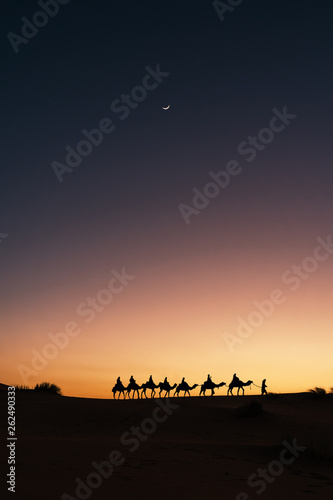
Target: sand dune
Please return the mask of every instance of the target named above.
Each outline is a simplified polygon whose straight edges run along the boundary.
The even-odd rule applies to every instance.
[[[215,396],[211,397],[171,398],[167,400],[104,400],[63,397],[20,391],[17,395],[16,493],[14,498],[21,500],[45,500],[79,498],[104,499],[120,498],[129,499],[228,499],[245,500],[260,498],[275,500],[287,499],[332,498],[333,490],[332,460],[333,456],[333,398],[311,398],[307,393],[283,395],[277,398]],[[293,453],[287,450],[284,455],[290,464],[281,464],[281,451],[286,448],[284,442],[307,448]],[[78,484],[75,478],[79,478],[86,484],[87,477],[92,473],[90,490],[82,485],[80,497],[75,491]],[[102,462],[114,460],[114,468],[105,466],[98,474],[96,467]],[[268,469],[268,480],[257,477],[259,468]],[[0,459],[2,464],[7,464],[7,452],[2,446]],[[1,406],[6,407],[6,393],[1,393]],[[140,435],[133,435],[133,426],[139,429]],[[236,410],[243,405],[253,405],[248,408]],[[263,412],[255,402],[263,403]],[[252,487],[247,481],[252,474]]]

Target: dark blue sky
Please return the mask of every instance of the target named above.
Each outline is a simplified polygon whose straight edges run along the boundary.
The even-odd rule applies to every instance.
[[[333,9],[326,1],[270,2],[244,2],[231,13],[226,13],[222,24],[211,2],[169,2],[164,5],[154,2],[123,2],[113,3],[97,1],[93,4],[72,0],[66,5],[60,6],[58,14],[26,45],[19,45],[19,53],[15,54],[6,36],[9,31],[19,34],[22,26],[21,16],[30,19],[39,8],[37,2],[4,2],[1,19],[3,66],[2,77],[3,117],[3,165],[1,176],[2,199],[13,214],[13,218],[2,222],[3,230],[9,233],[19,214],[19,205],[23,203],[27,209],[42,203],[44,212],[60,197],[66,204],[66,192],[71,200],[75,191],[87,190],[93,199],[101,188],[107,190],[116,202],[121,204],[124,180],[133,179],[132,186],[127,187],[134,197],[143,189],[150,193],[167,193],[169,183],[173,193],[186,191],[191,182],[197,182],[206,171],[205,158],[227,159],[234,156],[234,149],[244,136],[264,126],[272,107],[287,105],[300,117],[293,139],[294,149],[313,147],[321,141],[320,150],[329,146],[330,110],[332,79],[331,59],[332,39],[330,25]],[[60,187],[49,164],[55,160],[63,161],[66,144],[75,146],[81,138],[81,130],[94,128],[101,118],[112,115],[110,105],[112,101],[141,82],[147,64],[153,67],[158,64],[171,75],[137,107],[123,123],[116,119],[117,129]],[[170,102],[173,108],[168,115],[160,112],[160,106]],[[167,158],[167,169],[162,163]]]
[[[290,112],[298,115],[291,138],[288,130],[282,140],[292,167],[283,155],[278,168],[268,168],[251,180],[251,173],[238,182],[248,192],[248,183],[277,183],[277,187],[302,191],[304,183],[315,183],[328,196],[332,178],[330,160],[331,142],[332,36],[330,23],[333,7],[324,1],[297,1],[243,2],[221,22],[211,2],[125,2],[111,3],[97,0],[94,4],[72,0],[66,5],[59,6],[58,14],[15,54],[7,36],[10,31],[21,35],[22,15],[30,19],[40,8],[36,2],[6,2],[2,7],[1,23],[3,66],[1,79],[2,87],[3,138],[1,180],[1,231],[12,235],[6,243],[15,251],[23,242],[52,227],[52,234],[62,233],[67,225],[80,232],[103,221],[107,212],[109,230],[117,237],[117,226],[135,220],[136,214],[152,218],[160,212],[177,215],[177,204],[190,199],[192,187],[205,183],[208,170],[219,168],[235,156],[238,144],[248,136],[266,125],[272,108],[287,105]],[[50,164],[54,161],[64,162],[66,144],[74,147],[82,138],[81,129],[94,129],[103,117],[113,118],[117,130],[104,138],[103,143],[59,184]],[[110,103],[142,82],[147,64],[153,68],[157,65],[170,74],[123,122],[110,111]],[[279,152],[276,142],[255,164],[258,173],[260,163],[278,160]],[[168,113],[161,112],[161,105],[172,104]],[[275,188],[272,197],[282,195]]]

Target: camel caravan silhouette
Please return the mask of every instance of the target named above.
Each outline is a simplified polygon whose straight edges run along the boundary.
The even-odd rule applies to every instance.
[[[187,392],[190,397],[190,391],[199,386],[197,385],[199,384],[194,384],[193,386],[189,386],[189,384],[185,381],[185,377],[184,376],[180,384],[178,385],[177,386],[174,395],[180,396],[179,395],[180,391],[184,391],[184,398],[186,395]]]
[[[228,392],[227,390],[227,394],[228,396],[230,392],[231,395],[233,395],[232,390],[236,387],[238,388],[237,395],[239,395],[239,390],[242,389],[244,396],[244,387],[253,384],[253,380],[249,380],[245,383],[239,380],[239,378],[234,374],[232,382],[229,385]]]
[[[125,400],[127,395],[129,400],[132,392],[132,400],[137,395],[138,399],[148,398],[147,389],[151,390],[150,397],[154,398],[156,394],[156,390],[159,389],[159,394],[159,399],[164,391],[164,398],[169,397],[171,392],[175,389],[173,395],[178,397],[182,392],[184,397],[191,396],[190,391],[191,391],[199,386],[199,384],[195,384],[191,386],[185,381],[185,376],[179,384],[175,383],[171,386],[166,376],[163,382],[155,384],[151,374],[149,380],[141,385],[138,385],[132,374],[130,378],[129,383],[127,387],[125,387],[118,376],[117,381],[112,390],[113,396],[115,399],[118,392],[118,400],[122,394]],[[213,382],[209,374],[204,383],[200,385],[200,389],[199,396],[206,396],[206,391],[209,390],[211,391],[210,397],[215,394],[215,389],[225,386],[228,387],[227,394],[233,396],[233,389],[237,387],[237,396],[239,395],[239,391],[242,390],[242,395],[244,395],[244,387],[253,385],[253,380],[248,380],[247,382],[243,382],[234,374],[233,379],[228,386],[224,381],[217,384]],[[264,394],[267,394],[266,389]]]
[[[212,397],[215,393],[214,389],[217,388],[218,388],[223,386],[227,384],[224,382],[218,383],[220,384],[215,384],[212,380],[210,375],[208,375],[207,380],[201,385],[201,389],[199,395],[202,395],[202,393],[205,397],[206,390],[209,389],[211,390],[211,395]]]

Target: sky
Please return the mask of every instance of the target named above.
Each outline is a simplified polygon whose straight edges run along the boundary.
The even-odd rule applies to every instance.
[[[265,377],[269,392],[301,392],[318,385],[327,389],[333,386],[332,349],[333,198],[332,193],[332,54],[331,3],[323,0],[212,2],[203,1],[138,2],[20,1],[4,1],[1,6],[2,166],[0,172],[0,239],[1,383],[31,386],[44,381],[59,385],[66,396],[109,398],[118,375],[126,386],[131,375],[142,385],[152,375],[157,384],[166,376],[172,384],[184,378],[190,385],[203,383],[209,373],[215,382],[230,382],[235,371],[242,381],[252,380],[258,386]],[[259,392],[254,386],[246,394]]]

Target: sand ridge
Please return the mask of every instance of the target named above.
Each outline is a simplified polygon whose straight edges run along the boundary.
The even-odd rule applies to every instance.
[[[274,398],[262,398],[258,396],[228,396],[173,398],[167,400],[111,400],[65,397],[23,391],[17,393],[17,491],[14,498],[21,500],[33,500],[78,498],[75,493],[78,477],[85,485],[87,476],[96,470],[92,463],[99,464],[108,460],[112,452],[118,451],[118,461],[108,478],[103,478],[99,488],[81,488],[80,493],[90,499],[108,499],[120,495],[124,498],[193,498],[249,500],[255,498],[280,499],[284,497],[297,499],[330,498],[333,492],[332,456],[333,430],[333,398],[312,398],[306,393],[284,395]],[[283,472],[276,476],[268,475],[273,481],[267,483],[263,492],[258,495],[259,486],[249,486],[248,478],[257,474],[259,469],[266,469],[271,462],[279,460],[284,441],[308,448],[290,464],[283,467]],[[6,463],[5,451],[1,449],[1,464]],[[5,405],[5,393],[1,393],[1,406]]]

